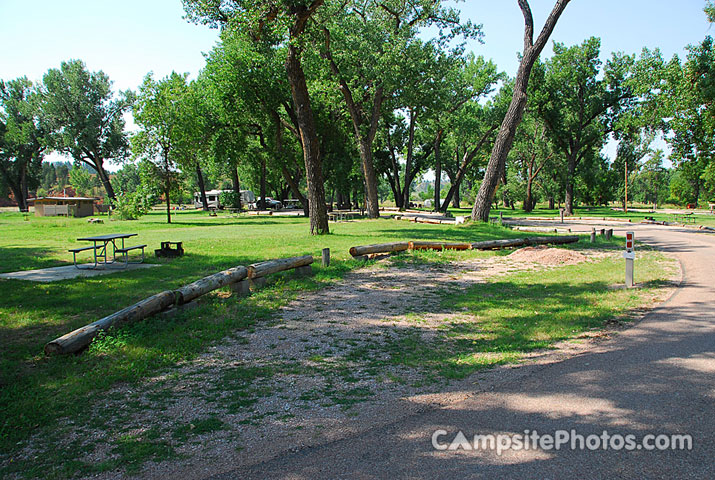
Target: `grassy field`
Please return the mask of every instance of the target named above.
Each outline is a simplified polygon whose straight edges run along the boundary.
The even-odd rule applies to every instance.
[[[147,259],[162,267],[46,284],[0,280],[0,409],[0,452],[11,456],[34,434],[53,431],[61,419],[83,416],[98,394],[121,382],[133,384],[204,352],[207,346],[240,331],[249,331],[272,317],[278,308],[301,291],[319,289],[361,265],[348,257],[350,246],[401,240],[475,241],[529,235],[485,224],[460,226],[426,225],[383,219],[332,224],[330,236],[310,237],[306,218],[267,217],[210,217],[198,212],[179,212],[170,226],[158,211],[138,221],[89,224],[82,219],[24,217],[18,214],[0,214],[0,272],[56,266],[72,262],[67,249],[80,245],[76,237],[117,232],[138,233],[137,241],[148,244],[150,253],[162,241],[183,241],[187,254],[174,260]],[[460,377],[490,364],[514,360],[523,352],[543,347],[596,326],[641,304],[666,275],[661,259],[654,256],[639,278],[647,285],[643,290],[629,292],[609,288],[620,279],[621,265],[614,261],[569,267],[569,275],[518,274],[500,279],[486,286],[488,293],[444,291],[444,306],[472,312],[479,318],[490,318],[487,326],[444,325],[442,341],[424,345],[407,335],[389,348],[390,362],[416,368],[428,368],[448,378]],[[307,254],[318,256],[324,247],[331,248],[333,262],[329,268],[314,266],[315,276],[298,280],[289,275],[275,275],[266,289],[245,299],[227,298],[225,291],[204,297],[196,310],[171,317],[154,317],[99,339],[82,355],[46,359],[41,350],[47,341],[160,291],[175,288],[222,269],[266,259]],[[32,465],[26,461],[4,466],[0,463],[0,473],[26,471],[27,476],[41,476],[49,463],[58,478],[87,470],[73,455],[63,452]],[[164,440],[148,439],[149,450],[120,438],[116,446],[122,462],[160,458],[153,454],[166,451]],[[444,255],[417,254],[413,261],[447,261],[459,255],[499,255],[480,252],[450,252]],[[584,248],[620,248],[620,239],[607,244],[599,238],[598,243]],[[497,352],[504,354],[486,363],[484,353]]]
[[[629,212],[616,211],[609,207],[580,207],[575,209],[574,218],[585,217],[625,219],[629,219],[633,222],[639,222],[643,220],[647,217],[653,217],[656,221],[675,222],[675,216],[671,213],[649,213],[649,207],[638,207],[639,212],[633,211],[629,206]],[[518,218],[531,217],[551,217],[556,218],[560,216],[559,209],[549,209],[541,206],[528,213],[517,207],[514,210],[506,208],[502,208],[492,209],[491,216],[498,216],[500,211],[506,217]],[[693,214],[694,221],[693,225],[701,225],[715,227],[715,215],[700,210]],[[449,208],[449,212],[454,215],[471,215],[471,209],[463,208],[459,209]],[[684,209],[674,209],[681,211],[688,211]]]
[[[44,284],[12,280],[0,280],[0,343],[4,347],[0,353],[0,407],[4,413],[0,422],[0,448],[7,449],[36,429],[59,417],[76,413],[82,408],[78,400],[93,392],[105,389],[119,381],[136,381],[154,371],[200,352],[208,344],[268,316],[298,289],[315,288],[339,278],[358,264],[349,258],[350,246],[409,239],[440,239],[452,241],[471,241],[522,235],[496,226],[481,225],[461,228],[383,220],[334,223],[331,235],[320,237],[309,236],[307,218],[256,217],[224,218],[193,212],[179,212],[170,226],[164,223],[166,217],[157,212],[137,221],[114,221],[103,224],[89,224],[82,219],[22,217],[18,214],[0,214],[0,273],[70,264],[72,255],[66,250],[83,244],[75,239],[82,236],[121,232],[138,233],[137,241],[148,244],[148,252],[162,241],[184,241],[186,256],[169,260],[151,258],[147,261],[163,264],[158,268],[121,272],[109,275]],[[109,345],[78,356],[47,359],[41,351],[46,342],[158,292],[178,287],[226,268],[272,258],[309,254],[319,256],[324,247],[331,248],[333,263],[327,270],[315,265],[316,276],[302,281],[277,278],[273,293],[240,302],[213,302],[207,297],[201,310],[182,321],[156,319],[133,326],[130,343],[119,353]]]

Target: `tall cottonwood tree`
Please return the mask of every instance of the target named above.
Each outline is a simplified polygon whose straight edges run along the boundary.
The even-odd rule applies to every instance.
[[[310,20],[323,5],[325,0],[298,1],[292,0],[229,0],[225,1],[205,0],[184,0],[184,6],[188,19],[214,27],[236,30],[242,32],[255,43],[271,46],[285,46],[286,55],[284,65],[291,92],[294,110],[302,145],[306,172],[311,234],[325,234],[329,233],[320,147],[307,81],[303,66],[303,57],[307,42],[306,35]]]
[[[200,78],[204,86],[203,92],[206,100],[212,106],[206,111],[207,124],[212,136],[211,155],[217,167],[229,172],[234,181],[234,189],[239,183],[237,168],[243,166],[249,168],[256,157],[261,161],[260,171],[266,171],[266,157],[270,157],[271,165],[280,172],[294,197],[299,200],[308,216],[308,201],[301,191],[300,182],[304,176],[305,164],[301,167],[295,156],[295,141],[300,146],[301,138],[289,87],[286,80],[281,58],[285,58],[285,47],[277,48],[254,42],[242,32],[224,31],[221,36],[222,42],[213,49],[208,58],[206,67]],[[255,156],[249,153],[256,143],[266,154]],[[265,190],[265,175],[261,174],[261,189]]]
[[[27,201],[29,188],[39,185],[43,155],[46,148],[47,131],[41,123],[40,116],[38,95],[31,81],[24,77],[6,82],[0,81],[0,179],[12,192],[17,202],[20,211],[28,211]]]
[[[134,156],[141,160],[148,162],[154,167],[154,175],[165,197],[167,219],[167,223],[171,223],[170,195],[178,180],[177,165],[182,163],[187,164],[187,157],[193,153],[192,136],[184,119],[186,115],[186,98],[188,94],[187,75],[173,73],[160,81],[154,80],[152,74],[148,74],[140,87],[134,109],[134,118],[140,129],[132,138],[132,148]]]
[[[666,64],[661,64],[661,70],[664,80],[661,84],[659,94],[655,97],[660,115],[663,119],[662,128],[667,134],[665,138],[672,150],[670,157],[676,165],[679,173],[678,178],[688,183],[690,192],[684,200],[690,203],[698,203],[703,193],[703,176],[715,160],[715,66],[715,42],[709,35],[699,44],[689,46],[687,58],[683,63],[676,57]]]
[[[78,59],[60,63],[60,69],[50,69],[43,78],[43,92],[42,115],[44,120],[53,131],[51,145],[53,149],[70,155],[75,161],[84,163],[92,167],[97,173],[110,199],[116,199],[105,165],[106,160],[120,161],[127,156],[129,144],[127,135],[124,130],[125,125],[123,114],[131,106],[132,96],[131,92],[122,92],[116,97],[112,91],[109,77],[101,71],[89,72],[83,62]]]
[[[608,136],[613,130],[621,113],[633,98],[633,93],[626,83],[632,69],[634,57],[614,53],[602,70],[600,58],[600,39],[591,36],[580,45],[568,47],[560,43],[554,43],[554,56],[544,64],[545,70],[544,91],[536,108],[546,125],[552,142],[567,161],[565,201],[565,215],[572,215],[574,207],[574,190],[577,168],[585,158],[599,158],[592,152],[600,151]]]
[[[419,0],[367,1],[361,0],[328,5],[336,11],[325,16],[331,20],[322,25],[324,43],[321,53],[327,61],[329,72],[338,85],[351,121],[363,172],[368,217],[375,218],[379,216],[377,176],[373,159],[373,145],[378,129],[385,100],[409,89],[409,82],[422,80],[423,85],[433,85],[441,79],[432,72],[415,70],[426,64],[420,55],[424,53],[425,47],[420,47],[418,36],[420,29],[431,26],[438,27],[439,35],[433,40],[436,45],[441,46],[458,35],[468,38],[480,38],[481,29],[470,22],[460,22],[459,13],[456,9],[445,7],[441,0]],[[407,178],[411,175],[411,152],[408,152]],[[410,117],[416,117],[414,105],[410,105]],[[438,141],[434,150],[439,151]],[[416,124],[411,120],[411,127]]]
[[[557,0],[542,29],[534,42],[534,25],[533,18],[529,4],[527,0],[517,0],[524,18],[524,45],[520,64],[517,72],[511,104],[503,120],[495,141],[487,168],[473,207],[471,216],[473,220],[488,221],[493,196],[505,166],[508,155],[513,143],[516,130],[521,120],[527,100],[527,89],[532,68],[546,44],[557,22],[570,0]]]

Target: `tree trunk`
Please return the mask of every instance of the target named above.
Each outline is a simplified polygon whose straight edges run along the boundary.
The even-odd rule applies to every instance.
[[[389,128],[386,128],[386,135],[393,173],[392,178],[388,173],[388,178],[391,178],[390,182],[394,195],[396,207],[401,210],[404,208],[403,197],[401,186],[399,166],[397,161],[394,147],[392,144]]]
[[[197,180],[200,192],[200,196],[202,204],[202,210],[207,211],[209,210],[206,196],[206,192],[204,180],[202,172],[199,164],[197,161],[196,166],[196,170]]]
[[[101,160],[90,163],[90,164],[96,171],[110,200],[116,200],[116,196],[111,183],[109,176],[103,167],[103,161]]]
[[[403,203],[402,208],[405,209],[410,207],[410,194],[412,179],[412,172],[411,172],[413,157],[414,141],[414,137],[416,121],[416,113],[410,108],[409,137],[408,136],[407,154],[405,172],[405,181],[403,191]]]
[[[232,181],[233,185],[233,189],[237,199],[237,205],[234,206],[238,208],[239,212],[242,207],[242,203],[240,186],[240,182],[238,174],[238,170],[237,167],[232,167],[231,170]]]
[[[359,143],[360,154],[364,179],[367,214],[368,218],[379,218],[379,202],[377,184],[377,177],[374,166],[372,150],[372,142],[361,141]]]
[[[398,187],[395,180],[390,172],[387,172],[386,175],[390,188],[391,188],[396,205],[399,209],[399,205],[401,202],[401,195],[398,191]]]
[[[170,191],[168,186],[169,185],[165,186],[165,191],[164,191],[166,199],[166,207],[167,219],[167,223],[171,224],[171,217],[170,200],[169,191]]]
[[[300,60],[300,53],[296,45],[292,41],[288,48],[288,53],[285,65],[286,69],[301,136],[306,172],[306,177],[308,189],[308,199],[310,219],[310,234],[317,235],[329,233],[328,220],[325,202],[324,183],[319,146],[309,94],[305,77]],[[293,38],[303,30],[290,32]]]
[[[506,165],[504,165],[504,169],[502,172],[501,184],[502,184],[504,188],[502,188],[502,201],[503,207],[508,208],[510,204],[510,200],[508,194],[506,186],[507,186],[507,182]]]
[[[433,209],[435,212],[439,212],[441,207],[440,203],[441,197],[441,177],[442,173],[440,153],[440,145],[442,140],[443,130],[440,129],[437,134],[434,144],[435,168],[435,176],[434,199],[434,205]],[[447,204],[449,202],[444,202]]]
[[[527,175],[527,180],[526,191],[523,208],[527,213],[532,211],[534,206],[533,199],[533,178],[531,172],[533,167],[530,166]]]
[[[9,172],[7,168],[4,167],[2,163],[0,163],[0,174],[10,189],[18,204],[19,211],[24,212],[28,211],[27,198],[23,193],[22,180],[24,170],[21,170],[20,176],[16,177]]]
[[[367,119],[361,114],[361,110],[355,102],[350,88],[340,71],[338,66],[333,59],[330,48],[330,31],[324,27],[325,43],[324,57],[328,59],[331,72],[337,80],[351,118],[355,137],[359,152],[364,180],[367,214],[368,218],[379,218],[379,203],[376,172],[374,167],[372,146],[378,126],[383,98],[383,86],[375,87],[371,117]],[[366,123],[367,131],[363,133],[362,128]]]
[[[452,199],[452,206],[457,209],[461,208],[460,205],[461,197],[460,192],[460,188],[462,180],[460,177],[455,183],[455,188]],[[444,203],[447,203],[446,199]]]
[[[260,168],[261,166],[260,181],[260,198],[258,206],[258,210],[266,210],[266,179],[267,173],[266,168],[266,161],[265,156],[261,155],[261,163]]]
[[[287,167],[283,164],[282,169],[283,176],[289,186],[291,192],[294,197],[300,201],[304,211],[304,213],[307,217],[309,215],[308,206],[308,202],[305,196],[301,192],[297,181],[291,174]]]
[[[574,186],[576,163],[576,152],[570,154],[568,159],[566,187],[564,205],[565,209],[564,214],[567,216],[572,216],[574,212]]]
[[[496,140],[493,147],[490,159],[472,211],[472,219],[488,222],[491,204],[500,176],[513,143],[516,130],[522,118],[527,99],[527,88],[532,67],[546,43],[558,19],[570,0],[557,0],[555,5],[535,43],[533,39],[534,28],[532,15],[527,0],[519,0],[519,5],[522,11],[525,23],[524,46],[523,55],[518,69],[511,103],[503,120]]]
[[[452,183],[451,187],[446,196],[442,207],[442,211],[445,212],[449,203],[457,191],[466,173],[467,168],[471,163],[480,149],[487,140],[496,127],[492,127],[484,134],[476,146],[471,151],[467,149],[464,154],[463,158],[457,173],[456,180]]]

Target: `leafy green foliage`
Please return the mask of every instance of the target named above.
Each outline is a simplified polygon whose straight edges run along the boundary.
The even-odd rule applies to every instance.
[[[52,130],[51,148],[70,155],[77,162],[84,162],[96,170],[110,198],[114,197],[114,192],[104,167],[104,161],[109,160],[120,161],[127,156],[129,145],[123,115],[132,103],[133,95],[130,91],[120,93],[115,99],[109,78],[104,72],[89,72],[83,62],[78,59],[60,63],[60,69],[50,69],[43,78],[42,113],[43,119]]]
[[[129,193],[119,193],[116,198],[112,200],[113,212],[120,220],[135,220],[148,213],[153,202],[149,199],[152,198],[146,194],[141,190]]]
[[[40,118],[39,103],[39,96],[34,86],[25,76],[8,82],[0,81],[0,178],[4,186],[13,193],[21,211],[27,211],[28,190],[40,185],[41,165],[47,141],[47,129]]]

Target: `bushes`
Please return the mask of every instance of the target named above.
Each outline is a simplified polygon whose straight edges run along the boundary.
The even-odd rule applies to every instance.
[[[222,191],[219,196],[220,204],[224,207],[239,208],[240,204],[240,196],[236,192],[232,190],[233,191]]]
[[[135,220],[146,214],[150,209],[153,202],[152,195],[148,195],[140,189],[133,193],[129,193],[119,194],[114,202],[112,202],[113,210],[118,218],[125,220]]]

